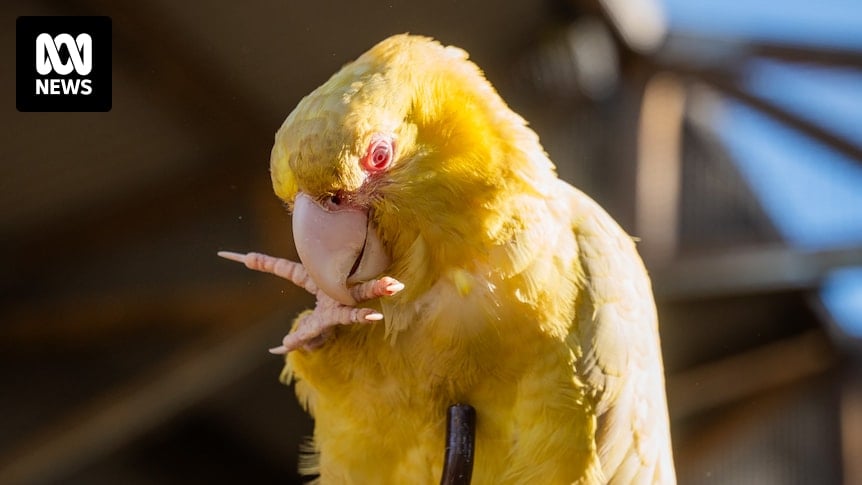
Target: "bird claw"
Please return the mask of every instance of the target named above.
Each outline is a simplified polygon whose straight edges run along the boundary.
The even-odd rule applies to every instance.
[[[285,354],[296,349],[313,350],[323,345],[330,337],[334,328],[339,325],[347,325],[361,323],[370,323],[382,320],[384,315],[373,309],[344,305],[336,301],[317,287],[303,266],[299,263],[258,253],[249,253],[245,254],[223,251],[217,254],[227,259],[242,263],[252,270],[270,273],[288,280],[316,296],[317,300],[314,310],[301,316],[298,320],[294,329],[283,338],[282,345],[269,349],[272,354]],[[350,292],[352,297],[358,303],[385,296],[391,296],[403,290],[404,284],[389,275],[351,287]]]
[[[312,350],[321,346],[329,337],[336,326],[363,323],[369,323],[381,320],[384,316],[371,308],[361,308],[343,305],[337,302],[324,293],[320,291],[317,296],[317,304],[312,312],[304,315],[299,318],[294,329],[283,338],[282,345],[268,350],[273,354],[284,354],[300,348],[307,350]]]

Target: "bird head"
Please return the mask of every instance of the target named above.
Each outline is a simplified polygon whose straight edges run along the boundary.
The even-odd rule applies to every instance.
[[[526,190],[541,191],[542,179],[553,174],[553,168],[538,143],[536,135],[505,104],[464,51],[420,36],[398,35],[386,39],[332,76],[328,81],[302,99],[277,132],[271,158],[271,176],[275,192],[293,212],[294,236],[300,258],[319,287],[336,301],[354,305],[348,287],[386,272],[406,284],[405,294],[417,294],[429,288],[449,267],[469,268],[486,257],[490,247],[510,237],[518,227],[506,194]]]

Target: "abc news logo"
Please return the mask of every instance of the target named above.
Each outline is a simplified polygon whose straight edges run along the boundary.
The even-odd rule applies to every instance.
[[[79,34],[76,38],[64,33],[54,37],[46,33],[41,33],[36,40],[36,70],[41,75],[49,75],[53,72],[60,75],[68,75],[74,70],[79,76],[88,76],[92,70],[92,37],[87,34]],[[36,79],[36,94],[73,94],[91,95],[92,91],[92,84],[90,79],[50,79]],[[63,62],[60,55],[60,47],[65,47],[69,54],[68,62]]]
[[[19,111],[109,111],[111,107],[111,22],[109,17],[19,17],[17,23],[17,106]]]

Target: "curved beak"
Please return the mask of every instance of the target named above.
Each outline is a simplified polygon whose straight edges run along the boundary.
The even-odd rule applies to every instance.
[[[369,280],[381,274],[388,266],[390,261],[377,235],[376,228],[369,221],[367,211],[356,208],[347,208],[331,211],[324,208],[304,193],[299,193],[295,200],[293,216],[293,233],[298,255],[307,272],[321,290],[335,300],[345,305],[353,305],[357,303],[351,294],[349,288],[358,283]]]

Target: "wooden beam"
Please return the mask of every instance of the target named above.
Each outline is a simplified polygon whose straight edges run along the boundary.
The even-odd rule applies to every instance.
[[[682,141],[686,94],[684,86],[671,73],[659,73],[648,81],[644,90],[638,130],[638,156],[636,173],[635,234],[641,241],[639,248],[647,264],[653,267],[660,267],[668,263],[675,255],[678,241],[679,209],[682,179]]]
[[[239,185],[242,190],[268,190],[268,157],[277,121],[261,108],[261,103],[229,80],[231,76],[199,58],[178,29],[165,19],[164,13],[144,2],[113,2],[109,0],[79,0],[71,1],[47,0],[47,4],[61,12],[84,15],[108,15],[112,16],[115,69],[127,69],[137,78],[148,79],[140,88],[157,92],[165,109],[188,124],[193,133],[213,143],[203,153],[201,161],[188,171],[168,175],[148,186],[117,200],[87,208],[50,227],[39,227],[19,235],[13,240],[0,242],[0,252],[14,256],[3,262],[4,267],[2,289],[29,281],[65,258],[80,257],[156,232],[164,232],[190,219],[236,201],[226,196],[230,187]],[[62,251],[58,250],[58,241],[62,241]]]
[[[805,251],[783,246],[760,248],[735,248],[719,254],[705,254],[697,256],[688,256],[677,260],[672,264],[654,273],[653,280],[657,297],[662,300],[670,300],[723,297],[753,293],[791,290],[804,290],[817,288],[825,275],[831,270],[845,266],[862,265],[862,247],[854,247],[814,251]]]
[[[116,338],[116,332],[127,332],[134,327],[145,327],[158,332],[153,326],[170,325],[172,330],[180,330],[184,327],[198,327],[202,332],[229,331],[232,325],[245,325],[248,319],[260,319],[284,302],[284,295],[279,291],[290,285],[275,278],[237,279],[202,284],[186,284],[167,287],[131,288],[85,294],[60,295],[34,305],[30,302],[12,302],[0,310],[0,318],[5,322],[0,328],[0,340],[21,348],[39,348],[67,344],[90,345],[101,339]]]
[[[857,50],[785,43],[777,43],[748,39],[675,33],[670,32],[661,50],[654,55],[659,58],[675,62],[702,65],[709,60],[703,56],[704,52],[713,53],[712,62],[723,65],[734,64],[738,65],[756,58],[768,58],[788,62],[818,65],[827,68],[847,68],[862,69],[862,48]]]
[[[231,80],[235,77],[220,69],[216,63],[208,61],[202,54],[204,46],[191,44],[181,25],[173,24],[164,10],[146,2],[116,2],[109,0],[46,0],[59,11],[83,15],[107,15],[111,17],[113,28],[114,69],[130,71],[135,78],[146,80],[141,89],[157,93],[163,107],[175,113],[181,121],[193,120],[186,125],[207,138],[223,145],[233,143],[244,146],[261,142],[269,144],[278,122],[260,108],[264,105]]]
[[[659,47],[664,41],[667,34],[667,19],[660,1],[654,0],[594,0],[600,5],[604,15],[627,47],[632,51],[640,53],[650,53]]]
[[[602,17],[607,25],[611,27],[617,40],[626,51],[642,54],[650,53],[661,46],[667,34],[667,20],[664,9],[659,1],[655,0],[573,0],[572,2],[580,12],[596,13]]]
[[[720,67],[700,67],[694,64],[688,64],[683,60],[668,61],[659,56],[644,59],[644,63],[656,72],[667,71],[692,79],[738,101],[819,142],[858,163],[862,163],[862,146],[841,137],[815,123],[793,113],[773,102],[762,98],[749,92],[741,86],[738,80],[742,74],[739,61],[725,60],[726,67],[723,71]]]
[[[695,429],[676,429],[674,439],[674,452],[678,477],[704,478],[704,471],[708,480],[711,469],[700,466],[704,459],[721,452],[725,453],[739,442],[740,438],[762,425],[764,420],[788,407],[811,392],[811,387],[818,385],[823,388],[822,382],[826,380],[826,386],[833,378],[830,371],[807,379],[803,378],[796,382],[773,389],[766,390],[738,405],[725,407],[705,423],[699,423]]]
[[[251,192],[271,192],[265,158],[258,164],[242,162],[243,154],[236,152],[224,154],[224,162],[195,167],[186,172],[167,177],[138,192],[108,204],[88,208],[50,227],[42,227],[1,243],[0,250],[5,256],[2,288],[11,289],[37,279],[46,271],[51,271],[65,260],[87,258],[116,246],[178,229],[196,218],[222,210],[241,208]],[[258,174],[250,175],[251,167],[257,167]],[[278,202],[273,195],[273,205],[277,206]]]
[[[713,77],[698,75],[700,80],[727,95],[741,102],[818,141],[858,163],[862,163],[862,146],[847,140],[835,134],[815,123],[807,120],[787,110],[772,102],[750,93],[735,83],[730,83]]]
[[[823,372],[832,367],[838,360],[825,334],[820,330],[813,330],[802,334],[739,354],[693,368],[669,377],[667,381],[669,411],[675,420],[685,419],[698,413],[743,400],[757,394],[762,393]]]
[[[862,370],[857,363],[845,377],[842,387],[840,405],[841,437],[844,483],[851,484],[862,483],[862,462],[860,458],[862,454]]]
[[[134,379],[123,386],[96,398],[86,407],[72,411],[37,431],[8,454],[0,457],[0,483],[41,483],[58,482],[145,433],[156,426],[247,374],[266,361],[278,358],[267,353],[266,349],[279,342],[299,308],[286,308],[264,320],[248,326],[239,327],[208,342],[199,342],[183,354],[168,362],[154,365],[153,371],[142,378]]]

